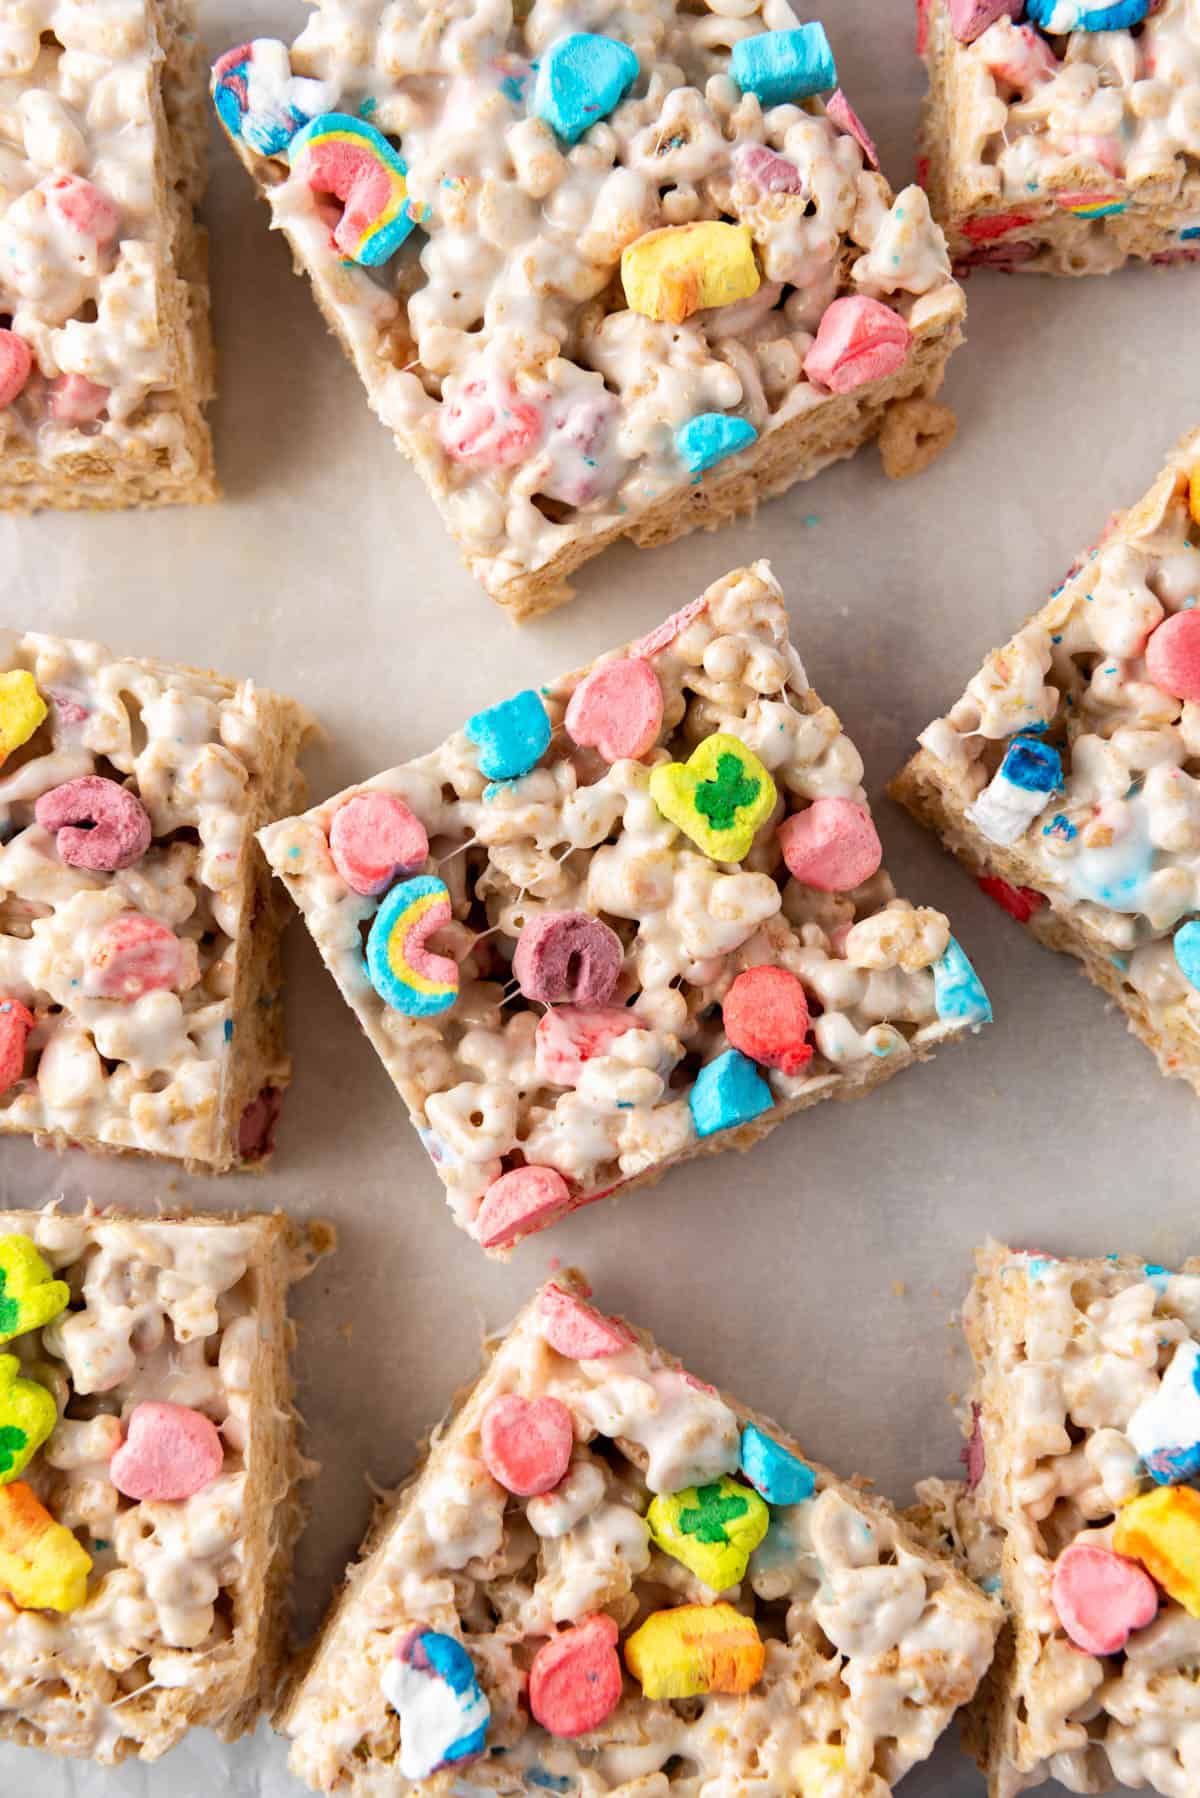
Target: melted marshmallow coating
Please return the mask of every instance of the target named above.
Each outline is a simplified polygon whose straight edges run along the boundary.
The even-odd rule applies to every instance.
[[[627,1637],[651,1613],[682,1604],[712,1604],[719,1595],[651,1542],[643,1516],[653,1495],[736,1472],[741,1413],[642,1337],[609,1359],[579,1362],[562,1357],[544,1340],[535,1301],[496,1352],[490,1367],[436,1446],[370,1561],[352,1573],[352,1594],[333,1620],[282,1725],[293,1740],[291,1767],[318,1790],[395,1797],[412,1790],[394,1769],[400,1727],[378,1684],[395,1641],[414,1625],[448,1632],[465,1643],[492,1706],[484,1758],[421,1786],[437,1795],[515,1794],[550,1788],[580,1798],[775,1798],[795,1789],[788,1775],[796,1753],[811,1744],[840,1744],[845,1754],[844,1790],[866,1798],[884,1798],[906,1770],[929,1754],[956,1706],[972,1693],[990,1658],[997,1619],[990,1604],[951,1563],[923,1548],[889,1508],[815,1465],[816,1495],[800,1505],[771,1508],[771,1529],[752,1555],[745,1581],[720,1596],[754,1619],[768,1645],[764,1677],[744,1698],[710,1695],[676,1703],[643,1699],[629,1675],[617,1710],[579,1743],[556,1739],[530,1720],[524,1697],[530,1660],[554,1628],[604,1610]],[[572,1470],[558,1490],[541,1498],[515,1501],[492,1479],[480,1457],[480,1419],[499,1393],[556,1398],[570,1409],[576,1434]],[[796,1445],[760,1419],[796,1455]]]

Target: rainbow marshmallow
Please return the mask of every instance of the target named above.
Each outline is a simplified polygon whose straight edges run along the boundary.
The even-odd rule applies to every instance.
[[[449,893],[445,883],[433,875],[422,875],[394,886],[377,913],[367,943],[367,966],[372,985],[389,1006],[411,1017],[432,1017],[452,1007],[458,996],[458,969],[453,960],[430,951],[427,943],[432,934],[453,921]]]
[[[333,195],[343,203],[344,212],[333,233],[333,243],[347,259],[367,268],[385,263],[410,235],[417,221],[408,199],[407,164],[376,127],[351,115],[333,112],[317,117],[299,131],[289,145],[288,153],[292,168],[313,192]]]

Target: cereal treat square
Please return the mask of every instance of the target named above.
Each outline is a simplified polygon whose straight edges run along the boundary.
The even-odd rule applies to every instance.
[[[262,38],[228,51],[213,68],[213,101],[232,142],[365,385],[371,407],[421,473],[466,561],[493,598],[521,617],[568,599],[572,570],[622,536],[648,547],[740,515],[879,434],[888,474],[916,473],[950,440],[954,417],[931,401],[961,332],[964,302],[924,194],[914,186],[895,198],[878,168],[875,147],[842,91],[822,25],[799,22],[785,0],[590,0],[584,14],[558,0],[440,0],[435,22],[383,0],[321,0],[294,45]]]
[[[690,1375],[645,1332],[592,1308],[584,1279],[572,1270],[541,1288],[505,1337],[488,1342],[485,1368],[409,1483],[386,1500],[276,1724],[293,1742],[290,1767],[315,1790],[385,1798],[409,1794],[566,1792],[580,1798],[686,1797],[884,1798],[908,1769],[928,1756],[957,1708],[971,1698],[991,1658],[1001,1613],[948,1558],[929,1550],[885,1502],[813,1461],[776,1424]]]
[[[957,273],[978,265],[1064,275],[1105,274],[1134,257],[1159,265],[1200,261],[1200,14],[1188,0],[917,0],[919,45],[930,73],[922,136],[923,169],[935,215],[946,232]]]
[[[896,900],[862,788],[863,764],[833,711],[816,696],[790,643],[783,597],[765,563],[729,575],[645,638],[557,681],[481,712],[439,748],[261,833],[268,857],[302,909],[319,950],[406,1102],[460,1225],[493,1252],[591,1200],[657,1180],[668,1166],[698,1153],[749,1147],[785,1117],[826,1097],[855,1097],[991,1015],[986,996],[941,914]]]
[[[0,1214],[0,1738],[104,1763],[159,1756],[195,1724],[209,1725],[228,1741],[245,1732],[274,1696],[285,1648],[287,1569],[302,1515],[296,1487],[312,1471],[299,1455],[288,1365],[287,1287],[307,1269],[301,1244],[282,1218],[250,1215],[234,1220],[146,1220],[89,1212],[81,1217],[16,1211]]]
[[[187,0],[33,0],[8,10],[0,63],[0,110],[3,114],[3,191],[0,197],[0,486],[0,509],[25,512],[42,507],[105,508],[213,500],[217,495],[211,443],[204,414],[213,386],[205,235],[195,214],[205,182],[206,130],[202,56]]]
[[[1122,1257],[1066,1261],[989,1244],[977,1256],[978,1273],[963,1317],[977,1372],[967,1416],[971,1497],[980,1525],[997,1540],[1007,1622],[993,1669],[971,1711],[967,1738],[989,1778],[990,1798],[1009,1798],[1052,1777],[1073,1792],[1098,1793],[1117,1785],[1190,1798],[1200,1789],[1200,1739],[1196,1726],[1196,1667],[1200,1649],[1200,1325],[1200,1259],[1176,1272]]]
[[[116,657],[101,644],[0,630],[0,1134],[31,1134],[44,1146],[137,1151],[212,1172],[263,1164],[290,1067],[284,1050],[278,942],[284,912],[254,838],[257,828],[303,801],[305,789],[296,761],[312,722],[300,706],[255,685],[160,662]]]
[[[1200,430],[1184,440],[1149,493],[1129,511],[1113,518],[1101,543],[1078,562],[1066,581],[1006,646],[991,653],[954,708],[921,734],[921,748],[893,783],[892,793],[976,874],[983,889],[1047,946],[1078,956],[1087,975],[1122,1008],[1134,1033],[1154,1052],[1164,1073],[1183,1076],[1200,1092],[1200,924],[1191,917],[1200,907],[1200,596]]]

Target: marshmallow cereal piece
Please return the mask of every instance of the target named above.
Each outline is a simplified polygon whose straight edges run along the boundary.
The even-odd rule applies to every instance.
[[[398,874],[411,873],[422,865],[429,853],[428,836],[423,824],[401,800],[386,792],[375,790],[358,793],[336,809],[329,827],[330,853],[339,875],[353,891],[367,897],[385,891]]]
[[[439,439],[449,459],[469,467],[500,469],[524,461],[540,445],[547,423],[540,403],[522,398],[512,383],[487,374],[447,387],[446,403],[439,419]]]
[[[166,1401],[143,1401],[134,1408],[127,1422],[125,1438],[109,1460],[109,1476],[118,1491],[136,1501],[169,1501],[187,1499],[211,1484],[223,1470],[224,1450],[219,1432],[207,1416],[191,1408]]]
[[[1200,613],[1190,610],[1177,612],[1160,623],[1148,639],[1145,655],[1147,673],[1155,685],[1162,691],[1189,702],[1200,700]]]
[[[710,467],[744,450],[757,439],[757,430],[747,419],[722,413],[702,413],[690,419],[675,432],[675,443],[680,457],[697,478]]]
[[[11,996],[0,998],[0,1094],[8,1091],[22,1076],[28,1036],[35,1023],[33,1015],[23,1003]]]
[[[111,391],[107,386],[91,381],[81,374],[70,373],[56,378],[47,388],[47,409],[50,416],[63,423],[74,424],[94,423],[108,407]]]
[[[66,1282],[51,1278],[51,1270],[30,1238],[19,1234],[0,1236],[0,1342],[42,1327],[58,1316],[68,1305],[70,1293]]]
[[[881,301],[858,295],[835,300],[822,316],[815,340],[804,358],[804,372],[812,382],[837,394],[847,394],[868,383],[884,379],[898,371],[907,359],[912,335],[903,317]]]
[[[535,1067],[539,1078],[551,1084],[568,1088],[576,1086],[586,1061],[606,1055],[614,1042],[627,1031],[643,1028],[641,1022],[632,1010],[613,1005],[560,1005],[546,1011],[538,1021],[535,1034]]]
[[[109,197],[92,182],[73,174],[64,174],[55,177],[45,188],[48,210],[79,236],[101,246],[111,243],[117,235],[120,221],[117,208]]]
[[[95,872],[110,872],[131,866],[142,858],[152,841],[152,826],[147,812],[135,794],[109,778],[91,775],[71,780],[42,794],[33,807],[38,825],[55,835],[57,853],[66,864]]]
[[[739,973],[722,1002],[722,1018],[725,1032],[732,1046],[757,1063],[777,1068],[789,1076],[799,1073],[813,1057],[814,1047],[806,1040],[810,1021],[809,1008],[803,985],[795,975],[780,967],[758,966]]]
[[[539,61],[532,105],[533,114],[545,120],[560,138],[573,145],[592,126],[612,113],[640,74],[636,52],[617,39],[592,33],[575,32],[554,42]]]
[[[560,1002],[578,1006],[603,1006],[615,990],[622,970],[624,952],[621,940],[610,926],[585,912],[544,912],[528,919],[521,932],[513,959],[513,971],[525,997],[551,1005]]]
[[[601,1313],[557,1284],[549,1282],[539,1297],[539,1318],[542,1335],[556,1352],[569,1359],[584,1360],[604,1359],[627,1350],[634,1340],[623,1325]]]
[[[807,99],[837,86],[837,69],[825,30],[817,21],[793,29],[768,31],[738,39],[733,46],[729,73],[744,93],[753,93],[764,108]]]
[[[1063,788],[1062,758],[1056,748],[1033,737],[1019,736],[1010,743],[999,768],[979,797],[967,811],[967,816],[991,843],[1007,846],[1017,841],[1045,808],[1050,799]]]
[[[23,1481],[0,1486],[0,1591],[6,1592],[19,1609],[71,1612],[83,1604],[92,1560],[69,1529],[57,1522]]]
[[[831,96],[825,106],[826,117],[841,131],[854,138],[862,150],[869,165],[877,171],[880,166],[879,156],[876,144],[843,91],[839,88]]]
[[[33,1380],[19,1377],[21,1363],[16,1355],[2,1354],[0,1358],[0,1487],[17,1479],[38,1449],[49,1437],[58,1422],[58,1409],[54,1397],[44,1386]]]
[[[986,992],[972,965],[953,935],[946,950],[933,966],[936,1005],[939,1018],[944,1021],[976,1027],[992,1021],[992,1008]]]
[[[1181,926],[1174,934],[1172,941],[1173,956],[1177,966],[1194,990],[1200,992],[1200,921],[1193,920]]]
[[[567,733],[579,747],[595,747],[608,763],[643,757],[655,744],[663,722],[663,692],[652,665],[642,657],[628,656],[600,664],[582,680],[570,698],[564,721]]]
[[[1191,1340],[1178,1343],[1164,1373],[1158,1391],[1143,1400],[1126,1425],[1126,1434],[1155,1483],[1166,1485],[1194,1480],[1200,1472],[1200,1348]]]
[[[625,247],[621,261],[621,276],[629,309],[655,320],[679,324],[699,310],[723,306],[751,297],[759,289],[760,279],[750,227],[719,221],[701,221],[651,230]]]
[[[737,737],[719,731],[703,740],[684,764],[660,764],[651,772],[649,792],[659,811],[716,862],[738,863],[748,855],[755,836],[774,810],[777,797],[775,785],[763,763]]]
[[[1046,903],[1044,895],[1029,887],[1018,887],[998,876],[984,875],[977,877],[977,884],[983,892],[1005,911],[1019,922],[1025,925]]]
[[[769,1110],[774,1103],[770,1088],[757,1072],[754,1063],[736,1049],[730,1049],[701,1068],[688,1095],[689,1108],[697,1134],[702,1138],[749,1122]]]
[[[48,715],[48,708],[38,689],[34,676],[24,669],[0,673],[0,764],[10,754],[29,740]],[[3,353],[2,337],[0,339],[0,360]]]
[[[331,236],[333,243],[349,261],[375,268],[388,261],[411,233],[416,221],[408,199],[407,164],[382,133],[366,120],[332,111],[316,117],[298,131],[287,147],[293,173],[316,195],[332,195],[344,208]]]
[[[466,737],[479,748],[479,769],[490,781],[515,780],[533,769],[549,747],[552,733],[545,707],[539,695],[527,688],[512,698],[472,715],[464,726]]]
[[[805,191],[805,179],[796,163],[763,145],[743,144],[734,153],[733,164],[737,178],[749,184],[763,194],[783,193],[798,194]],[[832,99],[827,108],[827,116],[833,118],[833,104]]]
[[[490,1702],[480,1686],[469,1652],[455,1637],[431,1630],[415,1629],[397,1639],[380,1679],[381,1690],[401,1719],[399,1772],[407,1780],[426,1780],[443,1767],[460,1765],[484,1752],[491,1711]]]
[[[1025,0],[950,0],[949,8],[951,27],[956,38],[961,44],[971,44],[999,19],[1006,17],[1014,20],[1020,17]]]
[[[751,1421],[742,1428],[740,1450],[740,1468],[746,1479],[770,1505],[789,1506],[803,1503],[814,1495],[816,1482],[813,1470]]]
[[[84,988],[89,994],[130,1003],[153,991],[174,989],[184,984],[185,956],[182,942],[168,926],[144,914],[129,911],[112,918],[99,933],[89,955]]]
[[[1111,1537],[1115,1553],[1140,1562],[1155,1581],[1193,1617],[1200,1618],[1200,1492],[1189,1486],[1161,1486],[1122,1505]]]
[[[241,138],[261,156],[281,155],[300,128],[335,105],[338,96],[333,84],[293,75],[287,46],[276,39],[258,39],[230,49],[217,59],[212,68],[211,93],[218,116],[232,138]]]
[[[529,1703],[533,1718],[554,1736],[570,1739],[598,1728],[619,1704],[624,1679],[616,1647],[620,1631],[612,1617],[602,1613],[589,1616],[574,1626],[550,1638],[535,1655],[529,1673]]]
[[[429,949],[429,938],[453,920],[448,888],[437,876],[422,875],[393,887],[374,918],[367,944],[367,966],[372,985],[390,1007],[412,1017],[433,1017],[455,1005],[460,978],[455,960]]]
[[[33,366],[33,355],[30,346],[24,339],[8,328],[0,328],[0,409],[9,406],[25,388]]]
[[[1123,30],[1142,23],[1149,14],[1152,0],[1114,0],[1113,4],[1096,6],[1085,0],[1027,0],[1028,17],[1051,34],[1065,34],[1073,31],[1096,32]]]
[[[1075,1646],[1092,1655],[1103,1656],[1122,1651],[1130,1634],[1152,1622],[1159,1608],[1159,1595],[1153,1581],[1139,1564],[1092,1543],[1073,1542],[1056,1559],[1051,1582],[1051,1600],[1060,1623]]]
[[[488,1187],[475,1222],[475,1236],[484,1248],[495,1249],[507,1247],[521,1237],[544,1227],[570,1205],[570,1191],[562,1175],[555,1168],[527,1165],[504,1173]]]
[[[824,892],[850,892],[876,874],[882,862],[882,846],[869,812],[864,806],[843,797],[817,797],[806,810],[788,817],[778,829],[778,838],[789,873],[802,884]]]
[[[550,1492],[565,1477],[575,1439],[571,1413],[561,1401],[551,1396],[530,1400],[512,1392],[494,1398],[484,1415],[481,1427],[481,1453],[490,1473],[505,1490],[523,1498]]]
[[[739,1584],[745,1575],[751,1553],[765,1537],[770,1522],[768,1508],[758,1493],[729,1476],[723,1476],[716,1483],[655,1496],[646,1515],[652,1539],[661,1550],[683,1564],[714,1592],[726,1591]]]
[[[1191,469],[1188,484],[1189,506],[1189,513],[1193,522],[1200,525],[1200,460]]]
[[[641,1685],[644,1698],[651,1700],[687,1698],[714,1692],[739,1694],[751,1691],[761,1678],[765,1664],[765,1649],[753,1619],[744,1616],[726,1602],[710,1605],[691,1604],[653,1613],[624,1643],[625,1664]]]

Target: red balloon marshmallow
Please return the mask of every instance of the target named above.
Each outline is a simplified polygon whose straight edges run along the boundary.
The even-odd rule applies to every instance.
[[[568,1359],[587,1360],[606,1358],[626,1351],[634,1342],[632,1335],[617,1321],[599,1312],[553,1282],[544,1289],[539,1302],[539,1321],[543,1337],[557,1353]]]
[[[1149,1624],[1158,1612],[1159,1596],[1154,1582],[1140,1565],[1101,1546],[1074,1541],[1056,1559],[1051,1580],[1051,1596],[1054,1609],[1071,1642],[1087,1653],[1102,1656],[1122,1651],[1130,1633]]]
[[[490,1473],[506,1491],[525,1498],[549,1492],[561,1482],[570,1464],[574,1435],[571,1413],[560,1400],[547,1397],[531,1400],[510,1392],[493,1400],[484,1414],[481,1429],[482,1456]]]
[[[573,1738],[598,1728],[618,1705],[622,1692],[622,1669],[616,1649],[619,1633],[615,1620],[601,1612],[550,1638],[536,1654],[530,1670],[528,1690],[530,1709],[535,1720],[555,1737]]]
[[[788,817],[778,830],[778,837],[789,873],[799,882],[821,891],[838,892],[851,891],[876,873],[882,861],[882,847],[869,813],[864,807],[846,798],[816,798],[806,810]]]
[[[1200,611],[1181,611],[1169,617],[1155,629],[1148,641],[1145,653],[1147,671],[1151,680],[1160,690],[1186,701],[1200,701]]]
[[[425,827],[408,806],[392,795],[380,790],[357,793],[338,808],[329,825],[330,853],[338,874],[353,891],[363,896],[375,896],[389,887],[398,875],[413,872],[424,864],[430,850]]]
[[[570,1205],[570,1192],[564,1177],[554,1168],[528,1165],[503,1174],[488,1187],[475,1222],[475,1236],[482,1246],[489,1249],[507,1247],[523,1236],[541,1228]]]
[[[139,799],[119,783],[101,776],[83,776],[51,789],[36,800],[34,811],[38,825],[55,835],[59,857],[69,865],[95,872],[109,872],[131,866],[145,854],[153,837],[150,819]]]
[[[0,1094],[7,1091],[22,1077],[27,1039],[35,1021],[33,1015],[23,1003],[12,997],[0,998]]]
[[[572,740],[581,747],[595,747],[609,764],[625,759],[638,759],[654,746],[662,724],[664,703],[661,686],[650,663],[636,656],[604,663],[587,675],[573,693],[565,715],[565,727]]]
[[[114,1487],[125,1496],[137,1500],[168,1501],[186,1499],[210,1485],[222,1470],[224,1452],[220,1434],[209,1418],[191,1408],[167,1402],[146,1401],[136,1405],[127,1422],[125,1439],[110,1458],[109,1473]]]
[[[815,1050],[806,1039],[810,1021],[807,999],[801,981],[789,971],[769,965],[748,969],[737,976],[721,1003],[725,1033],[733,1047],[757,1063],[778,1069],[788,1075],[797,1075],[812,1058]]]

